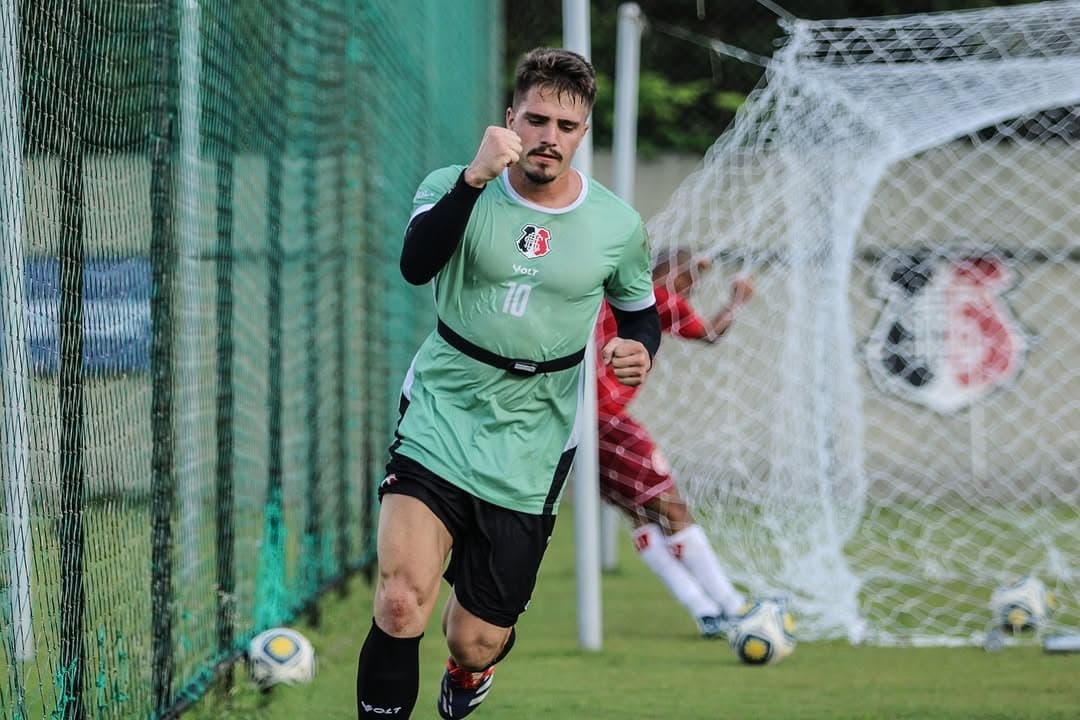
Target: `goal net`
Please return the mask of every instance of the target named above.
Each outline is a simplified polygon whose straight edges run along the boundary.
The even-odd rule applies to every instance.
[[[805,638],[840,637],[881,644],[979,643],[989,625],[988,601],[993,587],[1015,576],[1035,574],[1064,602],[1057,622],[1080,623],[1080,329],[1080,2],[1070,1],[931,15],[817,22],[793,20],[758,89],[649,228],[659,257],[679,247],[719,260],[699,277],[691,300],[703,316],[725,306],[733,273],[747,272],[757,289],[725,338],[715,347],[668,337],[649,383],[631,408],[667,452],[678,482],[737,582],[755,594],[780,593],[790,598]]]

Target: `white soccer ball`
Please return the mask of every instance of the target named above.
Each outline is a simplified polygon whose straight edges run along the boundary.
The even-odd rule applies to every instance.
[[[1057,607],[1057,603],[1052,592],[1047,589],[1041,580],[1033,576],[1026,576],[1016,581],[1000,586],[993,591],[990,601],[990,607],[994,625],[1007,632],[1015,634],[1035,630],[1046,621]]]
[[[783,603],[776,600],[767,599],[754,602],[735,620],[728,632],[728,641],[733,652],[742,662],[752,665],[765,665],[778,663],[794,651],[796,644],[794,619]]]
[[[265,689],[277,684],[293,684],[309,682],[313,679],[316,667],[315,652],[309,640],[297,631],[282,627],[267,630],[255,636],[250,642],[248,652],[249,674],[253,682],[261,688]]]

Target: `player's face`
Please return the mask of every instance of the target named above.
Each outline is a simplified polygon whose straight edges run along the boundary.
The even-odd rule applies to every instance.
[[[518,163],[527,179],[535,184],[547,184],[561,176],[570,165],[573,156],[588,128],[587,121],[589,108],[582,100],[565,93],[561,95],[549,88],[536,86],[530,89],[518,105],[507,110],[507,127],[515,131],[522,140],[523,153]]]
[[[661,266],[665,268],[659,275],[654,276],[654,281],[663,284],[672,291],[683,296],[689,296],[696,281],[695,271],[700,272],[708,268],[712,263],[707,260],[700,260],[695,263],[691,255],[680,251],[674,266]]]
[[[685,296],[689,295],[694,283],[694,278],[692,273],[688,270],[681,270],[674,275],[673,281],[674,289],[677,294]]]

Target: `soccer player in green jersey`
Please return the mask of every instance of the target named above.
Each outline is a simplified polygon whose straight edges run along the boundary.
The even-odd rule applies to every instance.
[[[512,106],[506,110],[505,127],[487,127],[472,163],[433,171],[418,188],[401,255],[401,272],[411,284],[431,283],[439,322],[419,349],[403,382],[400,417],[380,493],[378,544],[379,573],[372,624],[360,654],[357,681],[359,718],[409,717],[415,704],[419,685],[419,642],[438,598],[441,575],[452,589],[441,618],[450,655],[436,707],[442,718],[461,718],[473,712],[490,690],[495,667],[513,648],[515,625],[532,594],[583,422],[579,410],[584,374],[582,360],[604,298],[617,316],[618,333],[599,353],[619,381],[633,387],[643,383],[661,339],[653,291],[648,240],[641,217],[613,193],[570,166],[585,132],[596,91],[594,69],[580,54],[543,47],[526,54],[518,64]]]

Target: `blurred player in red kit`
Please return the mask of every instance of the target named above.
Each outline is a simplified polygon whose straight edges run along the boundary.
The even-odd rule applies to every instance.
[[[620,508],[633,522],[633,541],[640,557],[695,619],[703,637],[712,638],[724,634],[746,599],[732,584],[702,528],[696,522],[676,486],[665,457],[644,428],[626,410],[639,388],[622,385],[598,356],[597,377],[598,407],[599,482],[604,499]],[[679,337],[713,343],[727,332],[738,309],[754,294],[750,280],[739,276],[732,282],[730,303],[710,320],[698,316],[687,300],[697,275],[711,266],[709,259],[695,258],[689,251],[679,250],[657,263],[653,270],[654,292],[663,330]],[[615,320],[606,304],[602,307],[597,329],[597,348],[602,348],[617,332]]]

